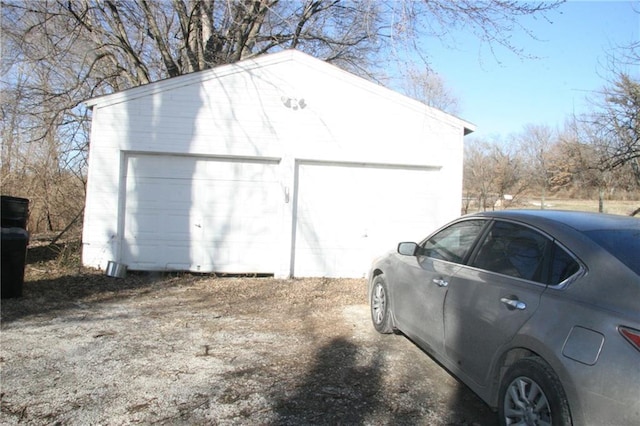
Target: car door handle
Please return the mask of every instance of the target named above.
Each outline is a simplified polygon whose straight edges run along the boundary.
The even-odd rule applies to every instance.
[[[505,304],[511,309],[523,310],[526,309],[526,303],[523,302],[517,299],[513,299],[505,297],[504,297],[500,299],[500,301]]]
[[[446,287],[448,286],[448,282],[442,278],[434,278],[432,281],[440,287]]]

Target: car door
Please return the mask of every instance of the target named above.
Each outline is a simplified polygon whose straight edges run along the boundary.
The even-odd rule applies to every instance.
[[[394,313],[398,326],[405,334],[414,339],[424,347],[442,353],[444,345],[443,307],[449,280],[460,267],[461,263],[465,260],[487,221],[475,219],[458,222],[437,232],[420,244],[412,255],[398,257],[401,264],[396,270],[393,295]]]
[[[463,373],[480,385],[486,385],[487,374],[493,359],[501,346],[508,342],[537,309],[541,295],[547,286],[543,283],[548,273],[547,260],[552,241],[532,228],[506,221],[495,221],[489,229],[468,265],[457,270],[455,277],[451,277],[444,308],[444,328],[446,357]]]

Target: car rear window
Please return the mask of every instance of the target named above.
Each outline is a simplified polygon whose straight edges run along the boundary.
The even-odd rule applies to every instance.
[[[549,284],[554,286],[560,284],[580,270],[580,265],[572,256],[557,244],[554,244],[553,256],[551,260],[550,277]]]
[[[638,275],[640,275],[640,229],[623,229],[619,230],[598,230],[585,232],[586,235],[613,255]]]

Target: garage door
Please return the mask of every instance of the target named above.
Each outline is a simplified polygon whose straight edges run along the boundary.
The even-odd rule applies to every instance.
[[[249,272],[272,273],[277,265],[276,252],[273,248],[279,231],[282,197],[276,177],[277,161],[255,161],[159,155],[130,155],[127,159],[126,190],[124,209],[122,260],[130,269],[145,270],[183,270],[205,272]]]
[[[295,219],[293,275],[298,276],[363,277],[370,266],[373,258],[395,248],[399,241],[414,241],[424,236],[434,225],[434,188],[438,188],[438,168],[368,166],[343,164],[301,163],[297,166],[298,185],[297,190],[297,207]]]

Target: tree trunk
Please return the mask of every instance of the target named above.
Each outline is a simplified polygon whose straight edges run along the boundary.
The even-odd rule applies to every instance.
[[[603,213],[604,211],[604,190],[601,186],[599,189],[599,194],[598,198],[599,204],[598,211],[599,213]]]

